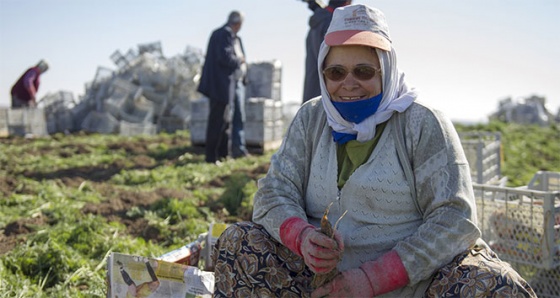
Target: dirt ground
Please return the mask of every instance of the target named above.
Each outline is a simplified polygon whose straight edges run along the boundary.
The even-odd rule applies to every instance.
[[[86,181],[88,185],[104,196],[107,200],[98,204],[87,203],[81,210],[84,214],[90,213],[103,216],[112,221],[119,221],[127,227],[127,233],[134,237],[140,237],[157,242],[161,241],[159,231],[150,228],[144,218],[132,219],[126,218],[126,212],[134,206],[145,207],[153,204],[162,199],[172,197],[181,198],[189,195],[177,190],[160,188],[149,192],[128,191],[116,188],[105,182],[126,167],[119,163],[114,163],[108,167],[87,167],[44,173],[24,172],[25,177],[39,180],[46,179],[55,179],[66,186],[76,188]],[[39,216],[34,218],[21,219],[8,224],[0,235],[0,256],[11,250],[18,244],[26,241],[26,235],[38,230],[40,226],[49,224],[45,217]],[[148,169],[163,165],[154,164],[153,159],[146,155],[148,146],[155,141],[136,140],[132,142],[115,144],[109,147],[115,150],[125,149],[130,155],[133,165],[127,165],[126,169]],[[190,146],[187,141],[177,138],[157,140],[165,143],[170,148],[185,148],[182,152],[175,150],[170,150],[170,155],[166,157],[164,164],[172,164],[183,154],[187,152],[194,154],[204,154],[204,148],[199,146]],[[9,177],[0,177],[0,197],[6,197],[12,193],[29,194],[33,193],[21,186],[15,178]],[[268,170],[267,166],[258,168],[250,173],[246,173],[248,177],[255,178]],[[47,148],[37,150],[34,154],[59,154]],[[208,186],[223,186],[222,178],[216,177]],[[77,146],[73,149],[76,153],[87,154],[89,150],[82,146]],[[16,145],[26,140],[18,139],[2,139],[1,142],[6,143],[12,142]],[[221,207],[216,206],[214,211],[217,217],[220,218]]]

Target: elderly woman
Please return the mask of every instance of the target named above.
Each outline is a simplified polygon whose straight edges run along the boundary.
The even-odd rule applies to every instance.
[[[319,55],[322,95],[303,105],[292,122],[282,145],[272,158],[269,172],[259,183],[259,188],[254,199],[253,221],[234,224],[222,234],[214,250],[216,282],[215,296],[338,297],[424,297],[461,296],[465,297],[490,296],[499,292],[506,296],[534,296],[532,289],[509,265],[500,261],[479,238],[481,233],[476,225],[476,209],[468,165],[457,134],[451,122],[439,112],[416,101],[417,93],[408,87],[398,69],[385,18],[381,11],[359,4],[336,9]],[[329,237],[320,231],[321,219],[328,207],[331,221],[341,218],[333,236]],[[333,277],[321,283],[313,283],[334,271]]]

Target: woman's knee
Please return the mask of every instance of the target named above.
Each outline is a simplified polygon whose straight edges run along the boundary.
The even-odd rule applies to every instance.
[[[516,297],[536,297],[535,293],[528,283],[506,262],[500,260],[496,254],[488,247],[475,247],[460,254],[450,263],[441,268],[435,275],[425,297],[440,297],[452,294],[458,294],[462,297],[496,296],[511,294]]]
[[[247,249],[251,247],[250,240],[256,236],[254,235],[261,235],[264,237],[270,237],[264,228],[261,226],[252,222],[246,221],[242,222],[237,222],[230,225],[224,230],[212,248],[212,257],[214,265],[220,257],[224,257],[228,255],[237,255],[242,248]]]

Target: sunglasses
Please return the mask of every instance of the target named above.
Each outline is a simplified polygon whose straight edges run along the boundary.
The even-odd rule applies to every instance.
[[[375,68],[371,66],[365,65],[359,65],[350,70],[355,78],[362,81],[366,81],[371,79],[379,72],[380,74],[381,70],[379,68]],[[344,80],[347,76],[349,72],[347,68],[341,66],[335,65],[337,66],[330,66],[324,69],[323,72],[324,76],[328,79],[336,82]]]

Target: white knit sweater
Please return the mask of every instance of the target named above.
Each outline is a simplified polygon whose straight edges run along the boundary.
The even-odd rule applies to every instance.
[[[411,280],[409,286],[387,294],[388,297],[405,297],[423,291],[435,271],[474,243],[481,236],[476,224],[476,210],[469,169],[459,138],[451,122],[442,114],[419,103],[414,103],[405,112],[405,141],[412,168],[414,173],[417,199],[423,215],[417,209],[398,157],[393,134],[397,133],[394,118],[391,118],[370,158],[351,175],[342,189],[337,188],[337,145],[333,141],[330,128],[325,121],[325,111],[319,99],[314,99],[303,105],[292,122],[281,147],[273,157],[267,176],[259,181],[259,188],[254,199],[253,221],[264,226],[276,240],[280,241],[279,228],[283,221],[292,216],[298,216],[317,226],[327,206],[334,201],[329,214],[330,221],[334,224],[344,211],[348,211],[341,221],[338,228],[344,239],[345,248],[343,258],[338,267],[342,270],[359,267],[364,262],[375,259],[392,249],[398,252]]]

